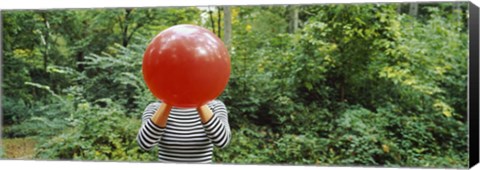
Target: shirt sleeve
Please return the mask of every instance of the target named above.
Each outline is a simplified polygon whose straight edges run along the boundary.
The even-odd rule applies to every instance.
[[[149,150],[155,146],[160,140],[165,130],[165,128],[163,128],[155,124],[154,123],[151,119],[153,115],[158,109],[161,103],[157,102],[156,103],[152,103],[147,106],[142,116],[142,125],[139,130],[137,136],[137,142],[141,148],[145,150]]]
[[[231,133],[229,124],[228,119],[228,112],[226,107],[223,102],[222,102],[218,100],[214,100],[208,104],[209,108],[212,110],[213,114],[212,118],[203,124],[204,127],[207,135],[210,139],[214,145],[220,148],[224,148],[230,143],[231,137]]]

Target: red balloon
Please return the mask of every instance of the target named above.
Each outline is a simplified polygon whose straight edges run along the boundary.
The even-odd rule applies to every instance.
[[[231,68],[229,54],[224,44],[217,36],[207,29],[193,25],[178,25],[169,28],[159,33],[150,43],[146,49],[143,60],[142,69],[145,82],[150,91],[159,99],[168,104],[178,107],[188,108],[201,106],[218,97],[224,90],[229,80]]]

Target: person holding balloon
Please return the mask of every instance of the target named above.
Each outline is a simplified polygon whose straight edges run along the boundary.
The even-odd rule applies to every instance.
[[[157,145],[159,149],[158,160],[164,162],[212,163],[213,147],[225,148],[231,142],[231,133],[228,118],[228,110],[223,102],[216,99],[226,87],[230,74],[230,59],[226,48],[221,40],[207,29],[193,25],[178,25],[169,28],[158,34],[148,46],[144,54],[142,69],[143,75],[148,88],[159,101],[148,104],[142,116],[142,124],[138,132],[137,141],[140,147],[145,150],[150,150]]]

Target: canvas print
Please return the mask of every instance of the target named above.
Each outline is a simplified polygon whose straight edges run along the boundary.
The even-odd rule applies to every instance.
[[[414,3],[310,4],[125,8],[26,10],[2,10],[2,115],[0,159],[102,161],[178,163],[241,164],[342,166],[464,168],[468,166],[467,89],[468,67],[468,2]]]

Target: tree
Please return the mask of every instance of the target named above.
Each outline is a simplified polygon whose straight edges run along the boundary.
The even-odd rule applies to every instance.
[[[213,12],[214,12],[213,10],[209,10],[208,13],[209,13],[210,23],[212,25],[210,25],[212,29],[212,31],[213,33],[218,35],[216,30],[215,27],[215,22],[213,16],[214,18],[213,14],[214,16]]]
[[[222,12],[222,7],[218,6],[220,7],[217,7],[217,31],[218,34],[217,34],[219,38],[222,38],[222,30],[221,32],[222,28],[221,30],[222,22],[221,24],[222,19],[222,15],[220,14],[222,14],[221,10]]]
[[[141,28],[145,26],[145,24],[158,24],[158,22],[155,17],[159,17],[154,15],[154,10],[152,9],[140,9],[128,8],[123,10],[124,15],[122,16],[117,16],[119,27],[121,28],[122,40],[122,46],[127,47],[131,39],[136,32]]]
[[[295,33],[298,28],[299,20],[298,10],[298,6],[294,5],[289,5],[287,8],[289,12],[288,14],[289,18],[288,17],[289,25],[289,29],[288,27],[289,33]]]
[[[231,14],[231,10],[229,6],[225,6],[224,8],[223,6],[224,16],[224,40],[223,40],[227,47],[230,47],[231,34],[232,30]]]

